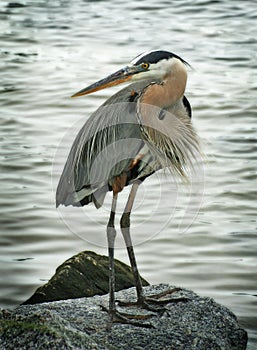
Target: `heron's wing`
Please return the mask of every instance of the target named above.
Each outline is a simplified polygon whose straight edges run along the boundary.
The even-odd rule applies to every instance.
[[[132,101],[136,99],[137,95],[136,90],[140,88],[140,84],[133,84],[119,92],[108,100],[95,112],[91,116],[79,132],[73,144],[62,174],[58,186],[56,196],[56,204],[73,205],[77,205],[80,203],[86,204],[92,200],[92,194],[98,194],[100,200],[110,188],[113,179],[129,169],[130,164],[144,146],[136,114],[136,103]]]

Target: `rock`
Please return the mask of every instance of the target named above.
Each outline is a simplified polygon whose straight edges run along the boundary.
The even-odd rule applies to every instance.
[[[45,302],[70,299],[84,297],[90,297],[96,295],[103,295],[108,293],[109,287],[108,274],[109,276],[108,261],[108,257],[106,256],[99,255],[91,251],[84,251],[75,255],[67,260],[56,269],[56,272],[49,282],[38,288],[34,294],[26,301],[22,304],[33,304]],[[134,286],[134,282],[131,268],[127,265],[115,259],[116,292],[117,291]],[[150,285],[146,280],[142,279],[143,286]]]
[[[96,349],[107,350],[132,349],[163,350],[167,349],[186,350],[241,350],[246,349],[247,334],[239,325],[235,316],[226,308],[218,304],[212,299],[198,296],[191,291],[183,289],[178,289],[170,295],[175,301],[163,306],[163,313],[152,312],[132,307],[118,307],[119,310],[138,314],[150,314],[151,318],[144,320],[138,320],[143,327],[127,324],[114,323],[111,330],[107,330],[108,315],[99,305],[108,306],[108,295],[76,299],[31,305],[22,305],[12,312],[4,311],[0,319],[0,349],[11,350],[47,349],[56,350],[87,350]],[[144,287],[146,295],[160,293],[174,287],[162,284],[161,285]],[[135,287],[116,293],[116,298],[122,300],[135,300]]]

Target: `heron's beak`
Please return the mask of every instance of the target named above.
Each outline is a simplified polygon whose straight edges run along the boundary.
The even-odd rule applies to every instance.
[[[100,90],[120,84],[128,81],[131,80],[132,76],[133,75],[137,73],[138,73],[137,69],[134,67],[125,66],[127,67],[125,67],[110,75],[103,79],[102,79],[83,89],[71,96],[72,97],[77,97],[95,92]]]

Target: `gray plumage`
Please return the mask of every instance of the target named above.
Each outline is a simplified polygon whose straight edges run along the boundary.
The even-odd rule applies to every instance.
[[[130,232],[130,216],[138,188],[141,182],[156,171],[163,168],[168,168],[173,174],[177,174],[182,178],[186,178],[188,170],[199,152],[198,139],[191,122],[191,108],[189,102],[184,95],[187,81],[186,61],[173,53],[161,50],[144,53],[138,56],[128,65],[108,76],[79,91],[73,97],[81,96],[87,94],[128,81],[136,81],[107,100],[88,120],[78,134],[73,144],[58,185],[56,197],[56,204],[79,206],[93,202],[97,208],[101,206],[108,191],[112,191],[112,202],[106,230],[107,235],[109,262],[109,317],[107,327],[111,327],[113,322],[132,323],[139,326],[145,315],[139,315],[140,322],[131,320],[131,317],[137,319],[137,315],[127,315],[118,311],[116,307],[115,288],[114,247],[116,237],[115,218],[118,195],[126,185],[132,184],[131,188],[120,222],[121,232],[124,238],[135,282],[137,297],[136,305],[154,311],[158,310],[149,306],[153,299],[145,296],[137,265]],[[158,301],[154,299],[155,306]],[[172,294],[173,290],[166,293]]]
[[[87,204],[93,201],[97,208],[102,205],[106,192],[112,189],[112,183],[116,177],[125,172],[127,176],[127,185],[138,179],[143,180],[148,176],[159,169],[167,167],[173,172],[186,177],[185,167],[192,164],[192,159],[198,151],[198,143],[196,135],[191,123],[191,110],[189,102],[184,96],[164,110],[147,104],[147,116],[142,116],[140,112],[140,103],[146,87],[153,84],[151,80],[134,83],[123,89],[110,98],[96,111],[91,115],[78,134],[73,144],[58,185],[56,196],[56,206],[60,204],[78,206]],[[135,169],[129,169],[130,163],[143,151],[143,157],[138,163]],[[159,80],[154,84],[160,84]]]

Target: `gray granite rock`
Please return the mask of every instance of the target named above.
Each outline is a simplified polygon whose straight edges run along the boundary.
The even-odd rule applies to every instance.
[[[84,251],[75,255],[67,260],[56,269],[56,272],[52,278],[44,285],[38,288],[32,296],[22,304],[33,304],[45,302],[70,299],[84,297],[90,297],[96,295],[103,295],[108,293],[109,285],[109,278],[108,257],[91,251]],[[134,286],[134,281],[132,272],[130,267],[116,259],[115,262],[116,291],[128,288]],[[149,285],[149,283],[141,277],[144,286]]]
[[[171,349],[180,350],[241,350],[246,349],[247,333],[240,327],[234,314],[226,308],[218,304],[212,299],[198,296],[190,290],[180,289],[170,295],[175,301],[164,305],[162,313],[152,312],[133,307],[117,307],[122,311],[138,314],[147,314],[151,315],[150,319],[138,321],[143,327],[127,324],[114,323],[111,330],[107,330],[108,314],[102,310],[101,305],[108,306],[108,295],[76,299],[31,305],[24,305],[11,312],[2,310],[0,322],[0,349],[10,350],[49,349],[54,350],[105,349],[140,350],[138,349],[159,350]],[[146,295],[159,293],[174,287],[164,284],[154,286],[149,286],[144,288]],[[135,300],[135,287],[116,293],[116,298],[122,300]]]

